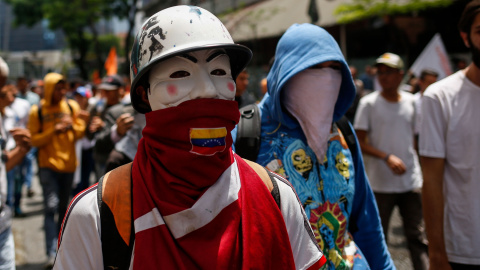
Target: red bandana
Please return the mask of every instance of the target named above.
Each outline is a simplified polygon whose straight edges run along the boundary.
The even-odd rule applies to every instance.
[[[294,269],[295,267],[288,236],[282,216],[267,188],[255,172],[240,158],[234,155],[231,149],[232,140],[230,133],[238,121],[239,113],[236,102],[216,99],[198,99],[185,102],[176,107],[146,113],[146,124],[132,168],[133,190],[133,210],[135,225],[134,269]]]

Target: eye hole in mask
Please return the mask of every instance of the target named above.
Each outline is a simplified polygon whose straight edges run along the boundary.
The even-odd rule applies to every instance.
[[[222,76],[226,75],[226,71],[222,69],[217,69],[213,70],[210,74],[216,76]]]
[[[190,76],[190,73],[186,71],[177,71],[173,73],[170,76],[170,78],[182,78]]]

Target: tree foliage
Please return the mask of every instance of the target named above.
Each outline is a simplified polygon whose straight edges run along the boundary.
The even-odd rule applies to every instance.
[[[351,2],[339,5],[335,11],[334,14],[338,16],[338,23],[348,23],[359,20],[377,16],[401,14],[416,12],[431,8],[441,7],[445,7],[453,3],[454,0],[351,0]]]
[[[124,44],[129,44],[130,34],[133,28],[135,13],[137,12],[136,5],[137,0],[6,0],[13,8],[15,16],[14,24],[32,26],[40,21],[44,19],[48,20],[49,28],[53,30],[61,29],[65,35],[75,63],[84,79],[88,78],[87,56],[89,51],[93,50],[95,68],[102,72],[104,61],[108,54],[108,50],[105,52],[102,48],[102,41],[99,36],[96,26],[101,19],[109,19],[114,16],[128,19],[131,25],[126,38],[127,42]]]
[[[143,0],[117,0],[110,6],[110,10],[112,13],[108,15],[110,16],[114,15],[121,19],[126,19],[128,23],[129,27],[124,42],[125,45],[123,54],[126,56],[126,61],[123,72],[127,75],[129,74],[129,52],[133,38],[132,39],[133,32],[132,34],[135,24],[135,17],[138,11],[139,3]]]

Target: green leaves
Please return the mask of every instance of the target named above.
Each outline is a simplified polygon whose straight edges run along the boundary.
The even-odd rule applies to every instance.
[[[12,6],[15,17],[14,24],[15,26],[24,25],[31,27],[43,19],[43,14],[42,9],[44,2],[47,2],[47,0],[6,0],[6,2]]]
[[[101,19],[109,19],[114,16],[120,18],[128,18],[133,28],[133,19],[137,10],[135,6],[138,0],[4,0],[12,6],[15,17],[15,25],[20,25],[33,26],[37,23],[43,20],[48,21],[49,28],[53,30],[62,30],[67,40],[76,64],[81,71],[82,77],[87,78],[87,69],[92,68],[92,64],[102,72],[103,67],[103,63],[111,46],[119,47],[119,39],[111,35],[103,37],[98,35],[97,24]],[[121,54],[125,55],[124,50],[117,50]]]
[[[453,0],[351,0],[351,3],[346,4],[342,4],[335,10],[334,14],[338,16],[338,23],[348,23],[359,20],[377,16],[401,14],[416,12],[430,8],[441,7],[447,6],[453,3]]]

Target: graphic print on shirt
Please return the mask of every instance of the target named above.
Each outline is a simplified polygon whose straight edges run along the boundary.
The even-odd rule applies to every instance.
[[[318,161],[312,149],[305,144],[302,140],[288,136],[286,133],[278,132],[267,138],[272,150],[259,156],[259,162],[271,160],[262,164],[271,170],[284,175],[293,185],[303,205],[318,243],[328,260],[327,264],[321,269],[351,269],[358,251],[347,230],[348,226],[348,220],[352,207],[354,191],[354,170],[351,153],[340,131],[335,126],[329,137],[327,152],[321,163]]]

